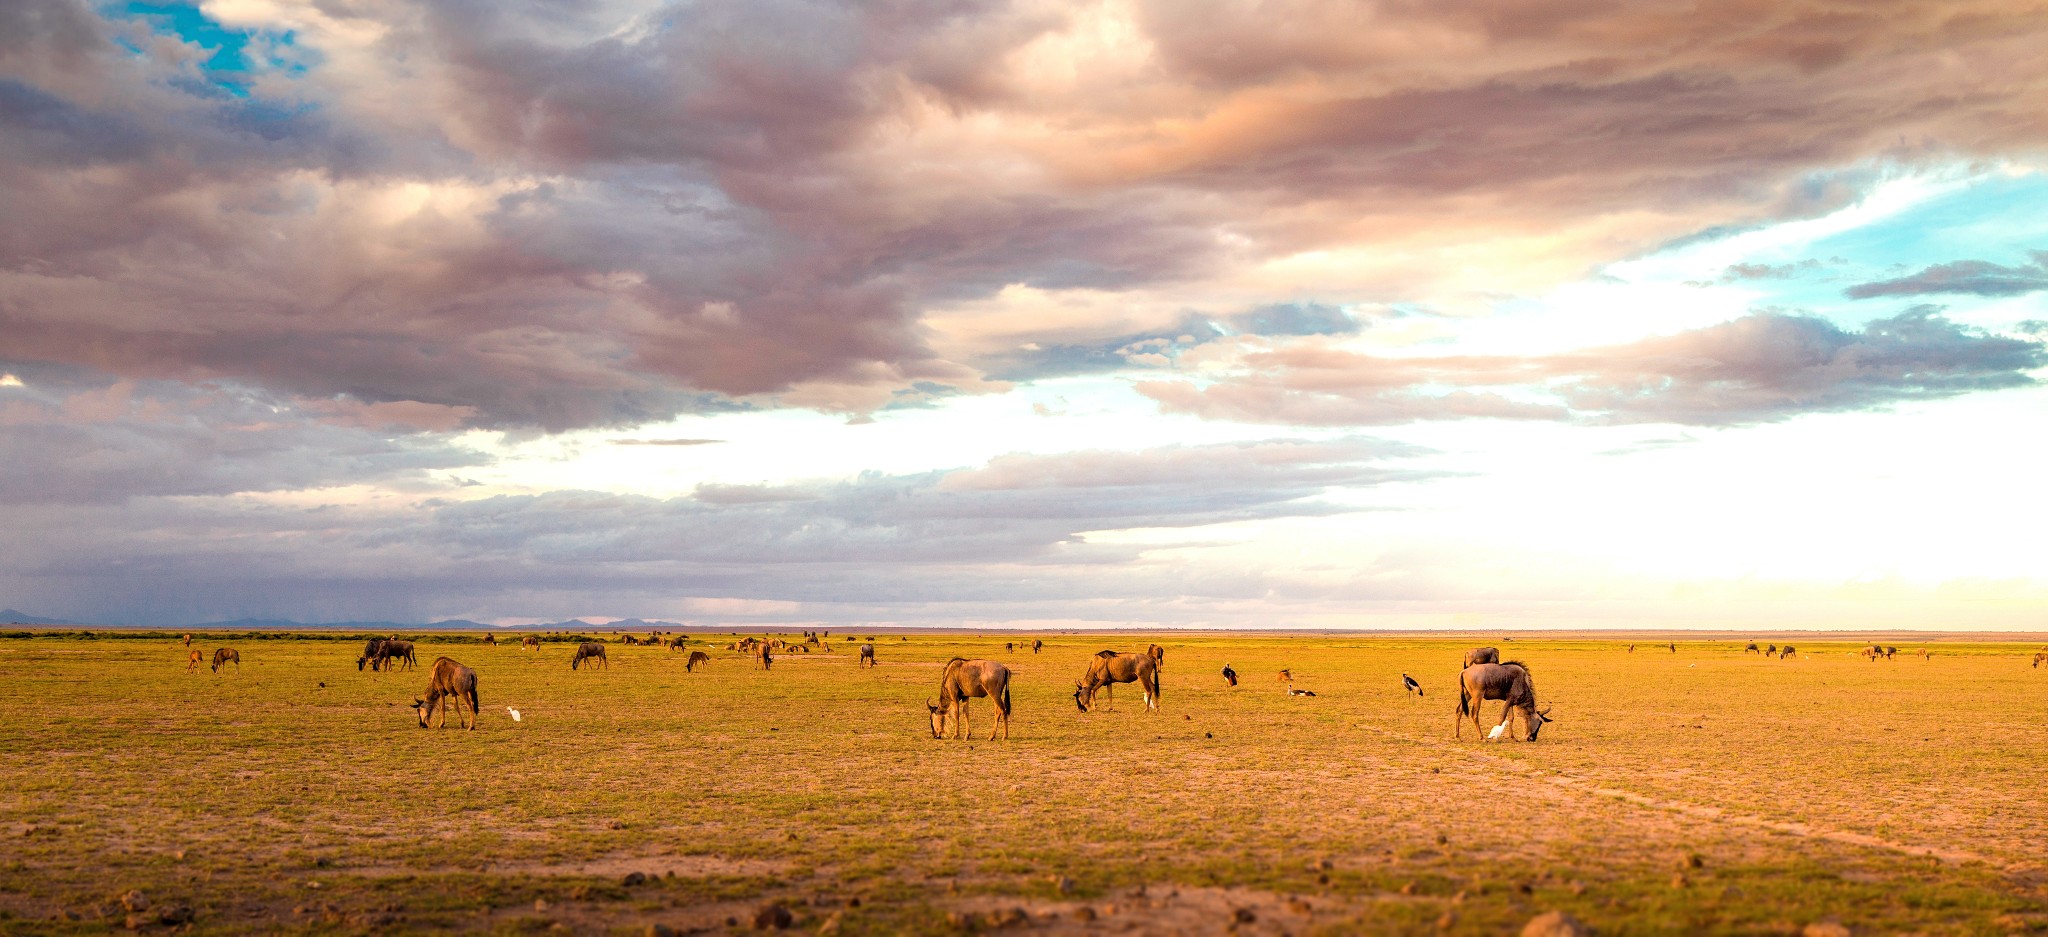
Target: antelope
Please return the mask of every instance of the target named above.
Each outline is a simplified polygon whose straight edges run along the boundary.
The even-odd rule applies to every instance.
[[[597,659],[608,671],[608,660],[604,646],[600,643],[587,641],[580,644],[572,659],[572,670],[579,669],[581,663],[588,659]]]
[[[526,635],[521,638],[522,649],[538,651],[540,647],[540,641],[538,636],[532,635]]]
[[[1011,708],[1011,702],[1008,686],[1010,675],[1008,668],[997,662],[985,660],[971,660],[955,657],[943,669],[940,681],[940,697],[937,703],[928,700],[927,705],[933,739],[946,738],[945,729],[947,717],[954,717],[954,738],[971,737],[968,708],[969,698],[988,697],[996,707],[996,728],[992,729],[989,740],[995,740],[999,734],[1007,741]]]
[[[1461,739],[1463,719],[1469,715],[1478,730],[1482,730],[1480,712],[1485,701],[1502,700],[1505,704],[1502,722],[1497,729],[1507,729],[1512,738],[1512,723],[1517,710],[1523,714],[1528,741],[1535,741],[1543,725],[1550,721],[1548,709],[1538,711],[1532,682],[1528,669],[1516,660],[1499,663],[1477,664],[1467,668],[1460,674],[1460,698],[1457,712],[1454,717],[1455,735]]]
[[[219,648],[213,653],[211,667],[213,672],[218,673],[225,664],[231,661],[235,664],[237,671],[239,670],[240,658],[238,651],[230,648]]]
[[[1477,647],[1469,650],[1464,654],[1460,669],[1483,663],[1500,663],[1500,657],[1498,649],[1494,647]]]
[[[472,731],[476,729],[480,712],[476,671],[446,656],[436,658],[432,666],[429,685],[424,698],[416,698],[413,704],[420,728],[429,728],[429,717],[439,708],[439,723],[434,727],[445,727],[445,716],[449,701],[453,700],[458,713],[458,725],[463,725],[463,704],[466,699],[470,713],[466,728]]]
[[[201,651],[197,649],[191,649],[188,654],[188,672],[194,672],[203,662],[203,655]]]
[[[705,651],[692,651],[686,662],[686,672],[694,672],[695,667],[701,664],[707,666],[710,661],[710,656]]]
[[[1080,711],[1089,713],[1097,690],[1118,683],[1138,682],[1148,710],[1158,710],[1160,695],[1158,660],[1148,654],[1131,654],[1105,650],[1095,656],[1082,682],[1077,683],[1074,698]]]
[[[873,644],[864,644],[860,648],[857,660],[857,668],[863,666],[878,666],[875,655],[875,648]]]

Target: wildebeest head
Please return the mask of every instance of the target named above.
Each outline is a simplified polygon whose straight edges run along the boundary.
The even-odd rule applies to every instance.
[[[416,698],[412,705],[416,712],[419,727],[424,728],[429,728],[428,715],[428,704],[424,699]]]
[[[1553,720],[1549,716],[1550,710],[1547,708],[1539,712],[1532,709],[1528,719],[1528,732],[1527,737],[1528,741],[1535,741],[1544,725]]]
[[[1074,699],[1079,710],[1084,713],[1089,711],[1088,704],[1086,697],[1087,693],[1087,689],[1083,683],[1076,683],[1075,688]]]
[[[944,739],[945,710],[937,704],[928,698],[927,706],[930,720],[930,726],[933,739]]]

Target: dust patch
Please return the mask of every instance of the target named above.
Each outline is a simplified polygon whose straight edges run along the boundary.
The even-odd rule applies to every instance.
[[[953,903],[951,927],[967,926],[977,930],[1015,929],[1043,933],[1169,935],[1215,933],[1250,935],[1282,935],[1343,929],[1348,922],[1355,926],[1358,913],[1370,903],[1324,896],[1290,895],[1237,887],[1154,885],[1134,888],[1091,901],[979,896]],[[1378,900],[1411,902],[1432,900],[1389,895]]]

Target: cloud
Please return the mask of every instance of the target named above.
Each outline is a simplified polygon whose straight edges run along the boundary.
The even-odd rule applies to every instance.
[[[1100,5],[990,2],[839,5],[806,2],[601,4],[497,3],[208,4],[183,25],[68,0],[20,0],[0,18],[0,348],[8,358],[87,366],[137,380],[233,380],[283,396],[423,407],[472,427],[557,430],[642,423],[729,407],[805,406],[864,415],[925,384],[982,393],[1001,375],[1030,377],[1172,362],[1167,350],[1119,352],[1194,307],[1262,307],[1311,287],[1328,304],[1473,301],[1472,269],[1488,269],[1487,293],[1544,288],[1652,244],[1705,229],[1811,215],[1850,203],[1892,167],[2037,154],[2048,133],[2038,87],[2009,77],[2035,68],[2045,20],[2039,9],[1989,0],[1860,8],[1792,1],[1764,11],[1589,5],[1504,10],[1461,3],[1365,7],[1346,2]],[[1034,337],[1044,353],[979,358],[927,322],[1019,284],[1058,295],[1093,290],[1172,311],[1115,335],[1094,322]],[[1344,324],[1301,308],[1239,325],[1267,336],[1315,334]],[[242,51],[227,70],[203,36],[232,37]]]
[[[2029,251],[2033,261],[2019,266],[2005,266],[1978,260],[1963,260],[1929,266],[1915,273],[1902,277],[1853,285],[1845,290],[1845,295],[1852,299],[1935,294],[1968,294],[1982,296],[2012,296],[2048,289],[2048,251]]]
[[[629,446],[695,446],[717,444],[723,440],[709,439],[681,438],[665,438],[663,439],[614,439],[611,444]]]
[[[136,498],[123,505],[38,503],[11,513],[18,533],[0,545],[0,592],[102,619],[166,623],[255,613],[423,620],[459,611],[465,617],[546,616],[561,608],[627,607],[647,616],[758,614],[792,602],[845,606],[1002,598],[1011,602],[1075,601],[1148,589],[1104,570],[1150,578],[1143,547],[1091,540],[1091,531],[1194,529],[1248,520],[1331,515],[1357,509],[1322,498],[1334,488],[1353,490],[1432,477],[1398,463],[1425,453],[1411,446],[1368,439],[1280,441],[996,459],[979,468],[908,475],[878,475],[773,488],[706,486],[690,497],[662,498],[577,491],[479,498],[389,500],[338,510],[328,499]],[[1246,588],[1239,580],[1220,580],[1185,595]],[[73,597],[59,604],[46,598],[59,590]]]
[[[1336,350],[1296,348],[1245,356],[1245,371],[1205,386],[1186,381],[1143,382],[1136,386],[1166,412],[1237,421],[1307,425],[1380,425],[1430,419],[1484,418],[1569,420],[1582,422],[1729,425],[1774,421],[1805,413],[1862,409],[2035,383],[2029,372],[2048,363],[2042,342],[1990,335],[1946,320],[1933,307],[1919,307],[1850,332],[1820,318],[1762,312],[1707,328],[1621,345],[1559,355],[1386,358]]]
[[[1130,332],[1085,343],[1043,345],[1035,342],[1011,351],[976,357],[974,363],[987,369],[994,380],[1013,381],[1126,370],[1139,366],[1171,366],[1181,353],[1207,344],[1239,338],[1280,338],[1355,334],[1366,325],[1340,307],[1320,303],[1304,302],[1263,305],[1232,314],[1214,316],[1188,313],[1166,328]]]

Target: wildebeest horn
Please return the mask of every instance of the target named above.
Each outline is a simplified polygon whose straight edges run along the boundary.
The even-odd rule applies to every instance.
[[[936,712],[939,708],[935,702],[930,698],[927,699],[927,707],[929,711]]]
[[[1540,711],[1538,715],[1547,721],[1553,721],[1550,716],[1550,708],[1545,709]]]

